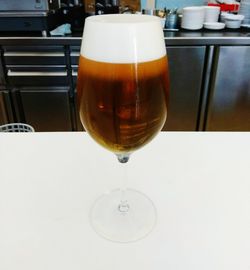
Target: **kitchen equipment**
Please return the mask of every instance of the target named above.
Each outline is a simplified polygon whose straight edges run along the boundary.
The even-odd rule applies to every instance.
[[[220,11],[220,7],[214,6],[205,6],[205,22],[217,22],[219,17]]]
[[[177,8],[174,9],[170,10],[166,15],[166,21],[165,25],[166,29],[171,30],[175,30],[179,28],[177,27],[178,19]]]
[[[187,7],[183,8],[183,15],[182,19],[181,26],[183,29],[193,30],[197,30],[202,29],[205,18],[205,8],[203,7],[199,7],[195,6],[197,7]]]
[[[139,0],[112,0],[111,2],[113,7],[114,6],[119,7],[119,12],[122,13],[135,13],[141,11],[141,1]],[[96,5],[95,7],[96,1],[94,0],[84,0],[85,11],[87,15],[95,15],[96,13]]]
[[[60,1],[58,0],[55,1],[51,0],[27,0],[23,1],[17,0],[0,0],[0,5],[1,9],[0,14],[0,31],[41,31],[43,36],[47,36],[47,32],[55,28],[63,23],[63,14],[60,8]]]
[[[119,13],[119,1],[115,0],[96,0],[95,3],[95,14],[97,15],[108,14],[112,14]]]
[[[45,12],[59,9],[61,1],[59,0],[27,0],[23,1],[17,0],[0,0],[0,13],[5,12],[11,12],[15,11],[19,12],[23,11],[28,12],[28,11],[32,12],[41,11]]]
[[[142,9],[142,14],[151,15],[157,16],[161,18],[164,18],[166,15],[166,11],[162,9]]]
[[[84,22],[86,17],[85,6],[80,4],[79,2],[77,5],[77,1],[73,1],[72,4],[64,5],[62,5],[62,10],[64,17],[64,22],[69,24],[71,25],[71,29],[73,32],[80,31],[80,33],[83,29]]]

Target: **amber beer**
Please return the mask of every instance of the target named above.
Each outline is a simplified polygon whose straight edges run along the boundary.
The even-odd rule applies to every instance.
[[[168,84],[168,68],[166,52],[161,27],[159,32],[157,25],[158,21],[150,17],[145,17],[135,16],[129,17],[129,24],[127,17],[104,16],[100,17],[97,16],[89,20],[87,29],[84,33],[78,73],[78,100],[81,122],[88,133],[101,145],[115,153],[129,153],[139,148],[147,143],[160,131],[164,124],[167,116]],[[149,31],[152,26],[152,34],[149,38],[146,34]],[[103,37],[100,42],[98,35]],[[137,50],[137,46],[140,46],[140,50]],[[128,36],[125,39],[126,32]],[[131,39],[131,35],[135,36]]]

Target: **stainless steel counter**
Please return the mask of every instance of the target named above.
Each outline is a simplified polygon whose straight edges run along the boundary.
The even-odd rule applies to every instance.
[[[167,46],[168,45],[172,46],[189,45],[250,45],[250,31],[246,29],[247,30],[231,31],[233,30],[215,31],[187,31],[181,30],[177,32],[169,32],[164,30],[164,34]],[[79,45],[81,41],[81,32],[72,34],[74,35],[63,37],[40,37],[35,34],[28,36],[27,37],[27,33],[17,33],[13,34],[7,33],[0,33],[0,45],[16,45],[21,43],[23,45],[37,45],[35,44],[44,45]]]
[[[164,31],[164,35],[166,40],[166,45],[250,45],[250,31],[231,31],[227,30],[223,31],[213,31],[184,31],[172,32]]]

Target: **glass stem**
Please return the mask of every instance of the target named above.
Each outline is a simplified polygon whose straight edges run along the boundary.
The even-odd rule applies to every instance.
[[[122,169],[121,182],[120,186],[121,194],[121,200],[119,206],[118,204],[118,209],[121,214],[125,214],[128,213],[130,207],[126,197],[127,183],[128,177],[127,172],[127,168],[128,164],[127,163],[129,159],[129,154],[117,154],[118,161],[121,163]]]

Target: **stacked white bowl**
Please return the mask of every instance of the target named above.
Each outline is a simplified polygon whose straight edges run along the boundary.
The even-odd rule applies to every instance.
[[[205,11],[204,7],[199,7],[195,6],[197,7],[187,7],[183,8],[182,18],[181,25],[182,28],[190,30],[198,30],[202,28],[203,26],[204,21],[205,17]]]
[[[216,6],[205,6],[205,17],[204,28],[212,30],[220,30],[225,28],[225,24],[221,22],[218,22],[219,17],[220,13],[220,7]]]
[[[242,23],[243,24],[250,25],[250,0],[241,0],[239,12],[238,14],[244,15],[244,19]]]
[[[183,13],[181,25],[182,28],[190,30],[197,30],[203,28],[203,26],[208,29],[212,29],[217,30],[225,28],[225,24],[219,23],[218,24],[218,20],[220,12],[220,7],[210,6],[201,6],[199,7],[189,7],[183,8]]]

